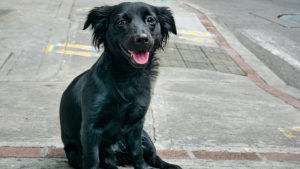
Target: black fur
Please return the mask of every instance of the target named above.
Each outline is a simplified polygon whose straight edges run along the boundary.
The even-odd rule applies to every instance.
[[[138,3],[124,3],[114,6],[108,6],[98,7],[92,10],[88,15],[84,28],[85,29],[92,25],[93,32],[93,43],[97,47],[104,43],[104,52],[95,64],[91,68],[74,79],[63,94],[60,107],[60,116],[62,139],[67,157],[70,165],[75,168],[117,168],[118,165],[132,165],[135,169],[146,168],[169,168],[180,169],[180,167],[172,164],[166,163],[157,156],[155,148],[149,136],[143,129],[144,117],[146,113],[150,102],[151,86],[157,74],[157,64],[154,52],[158,49],[162,49],[167,41],[169,32],[177,34],[174,20],[171,11],[164,7],[156,7],[140,2]],[[149,52],[149,60],[145,63],[139,63],[128,54],[127,50],[132,51]]]

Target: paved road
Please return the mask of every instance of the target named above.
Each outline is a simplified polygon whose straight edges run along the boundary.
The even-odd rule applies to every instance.
[[[298,0],[233,0],[229,1],[217,0],[184,0],[182,1],[193,3],[206,9],[213,13],[226,24],[226,25],[237,38],[244,45],[262,61],[267,66],[289,85],[294,87],[300,89],[300,24],[296,27],[291,28],[285,27],[280,24],[286,24],[275,17],[281,14],[299,13],[300,5],[300,1]]]

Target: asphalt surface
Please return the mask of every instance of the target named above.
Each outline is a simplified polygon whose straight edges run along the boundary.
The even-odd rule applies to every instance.
[[[219,19],[223,21],[230,30],[238,39],[241,43],[253,53],[268,67],[290,86],[300,89],[300,37],[300,23],[298,27],[286,27],[279,23],[289,24],[276,19],[277,16],[282,14],[299,13],[300,9],[300,0],[233,0],[229,1],[217,0],[183,0],[183,2],[189,2],[200,6],[215,14]]]

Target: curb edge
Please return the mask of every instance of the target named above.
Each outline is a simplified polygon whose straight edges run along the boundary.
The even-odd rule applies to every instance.
[[[193,7],[194,5],[188,3],[178,2],[177,4],[182,7],[197,15],[199,19],[207,30],[209,32],[213,35],[218,45],[226,51],[227,53],[238,65],[247,75],[248,78],[255,84],[267,92],[275,96],[296,108],[300,109],[300,100],[296,99],[282,91],[277,89],[273,86],[269,85],[267,79],[265,79],[258,73],[247,63],[244,60],[238,52],[231,47],[231,46],[226,40],[215,26],[210,20],[207,14],[210,13],[203,9],[200,10],[204,11],[206,12],[201,12],[197,9]],[[287,86],[278,76],[277,78]],[[253,53],[252,55],[256,57]],[[228,29],[227,27],[224,29]]]

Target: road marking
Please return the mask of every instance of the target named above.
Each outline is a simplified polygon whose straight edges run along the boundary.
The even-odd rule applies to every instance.
[[[249,151],[249,148],[242,148],[246,151]]]
[[[284,136],[286,136],[288,138],[292,139],[297,138],[297,136],[293,136],[293,134],[286,129],[284,128],[278,128],[278,130],[282,132]]]
[[[201,32],[195,31],[189,31],[179,30],[181,31],[177,31],[177,33],[184,34],[189,34],[201,36],[210,36],[210,33]]]
[[[87,12],[91,10],[93,8],[89,7],[84,7],[86,8],[77,8],[77,11],[80,11],[85,10]]]
[[[91,46],[80,45],[72,44],[63,43],[61,44],[53,45],[49,45],[47,46],[45,51],[47,52],[52,51],[52,50],[55,46],[59,46],[75,48],[81,49],[88,50],[96,51],[96,48]],[[62,53],[76,55],[84,56],[89,57],[99,57],[99,54],[98,53],[88,52],[81,52],[71,51],[63,50],[59,50],[55,52],[60,53]]]
[[[182,39],[192,41],[205,42],[211,42],[209,43],[214,42],[212,40],[203,38],[196,38],[196,39],[184,37],[180,37],[180,39]]]
[[[53,47],[53,45],[49,45],[47,46],[45,51],[47,52],[52,51]]]
[[[67,54],[78,55],[90,57],[99,57],[99,54],[95,53],[87,52],[81,52],[69,51],[63,50],[59,50],[55,52],[59,53],[63,53]]]
[[[294,127],[295,130],[300,130],[300,127]]]
[[[91,46],[80,45],[70,44],[62,43],[64,44],[57,44],[57,46],[64,46],[73,48],[77,48],[81,49],[88,50],[96,51],[96,48]]]

